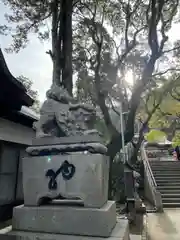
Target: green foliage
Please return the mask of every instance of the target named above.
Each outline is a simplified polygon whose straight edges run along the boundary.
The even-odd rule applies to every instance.
[[[173,147],[180,146],[180,131],[176,131],[175,135],[172,140],[172,145]]]
[[[49,32],[47,27],[46,20],[50,19],[51,14],[51,7],[52,1],[50,0],[43,1],[39,0],[37,1],[25,0],[27,1],[21,0],[3,0],[3,3],[9,7],[11,12],[10,14],[6,14],[5,17],[9,25],[5,25],[3,29],[8,33],[12,33],[12,44],[8,50],[18,52],[21,48],[25,48],[27,45],[29,41],[29,34],[34,33],[38,34],[39,39],[47,39],[49,36]],[[15,27],[15,29],[13,29],[13,24]],[[2,25],[1,28],[2,30]]]
[[[163,142],[166,138],[166,134],[164,132],[157,130],[151,130],[150,132],[146,134],[145,138],[148,142],[153,143]]]
[[[160,129],[166,132],[170,131],[173,133],[174,129],[175,129],[179,126],[180,106],[180,101],[178,101],[179,81],[179,75],[177,74],[171,74],[166,77],[167,78],[162,77],[158,79],[158,82],[159,86],[155,88],[146,94],[141,100],[141,102],[137,116],[137,118],[139,118],[144,122],[147,118],[150,113],[151,116],[148,123],[149,128],[153,128]],[[153,112],[153,108],[157,105],[157,109]]]
[[[162,114],[157,110],[158,111],[154,114],[152,116],[151,120],[149,122],[148,126],[151,128],[160,128],[158,129],[168,128],[170,125],[170,123],[166,117],[167,116],[162,116]]]
[[[169,94],[168,95],[164,97],[162,102],[159,108],[152,118],[149,125],[150,127],[163,128],[167,128],[171,127],[172,122],[178,126],[179,125],[180,107],[180,102],[176,100]]]

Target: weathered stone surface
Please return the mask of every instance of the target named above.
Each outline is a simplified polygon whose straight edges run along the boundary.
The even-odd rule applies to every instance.
[[[85,135],[83,136],[75,136],[59,138],[55,137],[48,137],[40,138],[36,138],[32,140],[32,145],[35,146],[55,145],[63,144],[63,145],[67,144],[66,145],[77,143],[99,143],[103,144],[102,138],[101,138],[97,135],[91,135],[89,136]]]
[[[34,128],[36,129],[36,137],[40,138],[41,137],[53,136],[57,137],[61,137],[79,135],[90,135],[94,134],[98,135],[98,131],[94,129],[93,125],[95,118],[95,112],[92,106],[87,105],[75,102],[75,101],[68,93],[66,89],[61,86],[52,85],[51,89],[47,93],[47,99],[42,106],[40,112],[41,116],[39,121],[34,124]]]
[[[104,237],[84,236],[70,235],[66,235],[50,233],[29,232],[19,231],[13,231],[8,229],[4,229],[1,231],[0,229],[0,239],[3,240],[63,240],[103,240],[105,239]],[[111,234],[108,238],[105,238],[108,240],[130,240],[129,235],[129,225],[127,220],[121,219],[117,219],[117,223]],[[5,233],[6,231],[6,235]]]
[[[31,207],[21,206],[14,208],[13,219],[12,226],[14,230],[28,231],[45,233],[68,234],[86,236],[109,237],[112,231],[116,224],[116,207],[114,202],[108,201],[102,208],[98,209],[89,208],[81,207],[69,207],[51,206]]]
[[[59,101],[63,103],[66,103],[74,101],[74,100],[63,87],[60,87],[54,84],[52,85],[50,90],[48,90],[46,94],[47,98],[53,99],[57,101]]]
[[[28,147],[27,150],[26,150],[29,155],[34,156],[42,156],[50,154],[50,155],[59,154],[82,151],[85,152],[104,154],[104,156],[107,152],[107,148],[102,144],[98,143],[75,143],[77,144],[61,145],[56,145],[34,146]]]
[[[76,152],[71,154],[44,156],[30,157],[24,158],[23,163],[23,178],[24,198],[24,202],[26,206],[36,206],[40,204],[42,199],[46,198],[51,199],[58,198],[58,195],[68,199],[75,199],[80,198],[83,202],[85,207],[99,208],[103,206],[108,199],[108,189],[109,167],[109,159],[107,156],[100,154],[87,154],[83,152]],[[69,165],[63,165],[68,162]]]

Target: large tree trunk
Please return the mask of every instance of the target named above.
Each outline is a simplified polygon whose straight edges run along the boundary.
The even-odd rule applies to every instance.
[[[136,114],[136,112],[140,102],[140,97],[145,87],[150,80],[151,77],[154,70],[154,67],[156,60],[155,56],[154,58],[152,55],[149,61],[144,69],[141,82],[138,84],[132,95],[130,103],[130,108],[127,121],[126,123],[124,135],[125,144],[126,144],[132,140],[134,135],[134,125]],[[108,155],[110,158],[110,163],[109,182],[109,197],[111,197],[110,191],[111,193],[112,179],[112,168],[113,160],[116,155],[120,150],[122,147],[122,138],[121,133],[118,133],[113,135],[110,142],[107,146],[108,150]]]
[[[53,83],[54,83],[59,86],[61,84],[66,88],[70,95],[72,95],[73,84],[72,81],[72,9],[72,0],[65,0],[57,1],[59,0],[54,0],[53,4],[52,5],[52,13],[53,11],[52,18],[52,49],[53,71]]]
[[[136,111],[139,105],[140,97],[139,97],[142,93],[143,89],[143,85],[139,85],[135,90],[132,95],[130,105],[130,110],[128,116],[128,117],[125,128],[124,136],[125,144],[126,144],[131,141],[134,135],[134,125],[136,113]],[[117,133],[112,136],[111,140],[107,146],[108,150],[108,156],[110,157],[110,161],[109,180],[109,199],[112,199],[111,191],[112,187],[112,170],[113,160],[122,147],[122,135],[121,133]]]
[[[128,114],[128,118],[126,123],[124,136],[125,142],[125,144],[131,141],[134,135],[134,126],[137,108],[138,108],[140,101],[140,97],[144,90],[144,89],[149,82],[151,78],[152,74],[154,70],[154,66],[157,59],[156,57],[152,56],[151,56],[150,60],[149,60],[144,69],[141,80],[137,85],[133,93],[132,94],[131,100],[129,105],[130,107],[129,113]],[[113,135],[111,140],[107,147],[108,147],[108,154],[112,160],[113,160],[117,153],[122,147],[121,134],[118,133]]]
[[[58,0],[54,0],[54,1],[52,4],[52,55],[51,55],[53,63],[53,83],[54,83],[59,86],[61,81],[61,64],[60,60],[61,52],[61,38],[59,28],[60,30],[59,21],[59,14],[60,8],[59,2]]]
[[[72,95],[73,84],[72,79],[72,73],[73,75],[72,68],[72,9],[72,0],[62,0],[64,9],[63,14],[64,29],[63,30],[63,61],[62,78],[62,82],[64,86],[67,90],[70,95]]]

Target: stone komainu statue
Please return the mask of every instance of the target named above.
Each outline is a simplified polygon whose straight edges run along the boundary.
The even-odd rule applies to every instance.
[[[40,112],[41,116],[38,122],[34,123],[34,127],[36,131],[36,138],[49,136],[56,137],[61,137],[77,135],[81,135],[96,134],[100,135],[97,130],[93,129],[93,126],[95,121],[96,115],[95,110],[91,106],[83,104],[77,103],[74,98],[69,95],[67,91],[64,87],[53,84],[50,90],[48,90],[46,95],[47,99],[42,106]]]

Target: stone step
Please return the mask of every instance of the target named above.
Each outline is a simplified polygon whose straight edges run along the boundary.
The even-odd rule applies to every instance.
[[[160,186],[164,186],[162,187],[167,186],[180,186],[180,181],[176,182],[178,181],[170,181],[166,180],[162,181],[163,180],[159,181],[156,181],[158,188]]]
[[[164,160],[158,161],[160,160],[152,160],[154,161],[150,160],[149,159],[149,163],[152,164],[163,164],[161,165],[166,164],[180,164],[180,161],[173,160],[169,160],[168,162],[168,160],[162,161]]]
[[[154,176],[154,177],[156,181],[156,182],[161,181],[170,181],[173,182],[171,181],[177,182],[175,181],[179,182],[178,181],[180,182],[180,176],[176,176],[178,177],[174,176],[174,177],[170,176],[166,175],[168,176],[163,177],[165,176]]]
[[[165,180],[164,181],[162,180],[160,181],[156,181],[157,186],[174,186],[172,185],[176,186],[180,186],[180,180],[179,182],[175,181],[171,181]]]
[[[180,207],[180,203],[177,203],[172,202],[168,203],[163,203],[163,207],[166,208],[179,208]]]
[[[178,171],[179,170],[174,170],[172,171],[168,169],[169,170],[166,170],[162,169],[164,170],[159,171],[161,170],[154,170],[152,171],[154,175],[155,174],[170,174],[174,175],[179,174],[180,176],[180,170]]]
[[[172,164],[168,165],[150,165],[152,169],[153,168],[162,168],[160,169],[165,168],[169,168],[167,167],[174,168],[178,168],[179,169],[180,168],[180,164],[176,165],[177,164],[170,165]]]
[[[180,189],[158,189],[161,194],[161,195],[166,194],[172,195],[177,194],[179,194],[180,196]]]
[[[180,179],[180,175],[170,175],[166,174],[168,175],[154,175],[155,179],[160,180],[164,180],[162,179],[166,180],[168,177],[168,180],[171,179],[177,180]]]
[[[166,171],[169,170],[175,170],[179,171],[180,170],[180,166],[151,166],[151,169],[156,171],[157,170],[161,171],[166,170]]]
[[[174,198],[170,197],[172,198],[162,198],[163,205],[165,203],[180,203],[180,198]]]
[[[170,172],[166,173],[153,173],[154,177],[178,177],[176,178],[180,177],[180,173],[175,173]]]
[[[163,194],[170,194],[173,193],[171,194],[176,193],[180,194],[180,189],[175,189],[171,188],[173,189],[169,189],[165,187],[166,188],[157,188],[160,193]]]
[[[172,184],[170,183],[174,183],[174,184],[179,186],[180,184],[180,178],[173,179],[171,178],[165,177],[167,178],[159,178],[155,177],[155,180],[158,186],[159,182],[160,184],[163,183],[167,183],[165,182]]]
[[[158,180],[156,181],[161,180],[159,181],[163,180],[167,180],[170,181],[168,180],[175,181],[179,181],[180,180],[180,176],[173,176],[169,175],[165,176],[156,176],[154,175],[155,180]]]
[[[180,185],[169,185],[165,186],[159,186],[157,187],[159,191],[164,190],[173,190],[180,191]]]
[[[154,171],[158,170],[159,171],[160,171],[167,170],[165,171],[170,170],[175,170],[180,171],[180,166],[151,166],[151,169]]]
[[[176,161],[171,161],[155,162],[155,161],[150,163],[151,168],[157,184],[157,188],[158,190],[161,194],[163,205],[164,208],[171,208],[180,207],[180,162]]]
[[[174,182],[169,182],[171,183],[165,182],[156,182],[157,186],[159,187],[159,186],[163,187],[172,186],[176,186],[177,184]],[[178,183],[178,187],[179,185],[180,187],[180,183]]]
[[[174,168],[178,168],[179,170],[180,166],[178,163],[178,165],[174,164],[176,165],[172,164],[174,165],[150,165],[152,169],[153,168],[162,168],[160,169],[165,168],[169,168],[167,167]]]
[[[180,179],[180,175],[170,175],[166,174],[168,175],[154,175],[155,180],[160,180],[158,179],[162,180],[160,179],[164,180],[163,179],[167,180],[172,179],[178,179],[176,180]]]
[[[176,198],[180,199],[180,193],[170,193],[168,194],[161,194],[162,199],[170,199],[168,198],[178,199]]]
[[[167,182],[171,181],[170,182],[174,181],[175,182],[180,182],[180,177],[178,176],[179,177],[174,176],[176,177],[169,176],[171,177],[166,177],[162,176],[164,177],[160,176],[162,177],[155,176],[154,177],[157,183],[159,180],[160,182],[164,181]]]
[[[165,168],[163,167],[159,168],[151,167],[152,172],[153,171],[162,172],[167,171],[171,171],[171,169],[174,173],[174,171],[179,172],[180,172],[180,168],[175,167],[173,168],[168,168],[170,167]]]
[[[164,159],[160,161],[154,160],[153,161],[149,160],[150,163],[163,163],[161,164],[166,163],[180,163],[180,161],[172,160],[168,159],[170,160],[164,160]]]
[[[180,161],[149,161],[150,165],[180,165]]]
[[[173,164],[171,165],[176,164],[178,164],[176,165],[180,164],[180,161],[158,161],[154,160],[156,161],[149,161],[150,164],[159,165],[157,164],[162,165]]]
[[[175,174],[179,174],[180,176],[180,170],[174,169],[173,170],[171,169],[155,170],[153,170],[151,169],[153,174],[167,174],[168,173],[174,175]]]
[[[179,167],[180,166],[180,162],[176,163],[178,162],[174,162],[172,163],[150,163],[150,166],[175,166]]]
[[[151,170],[154,171],[180,171],[180,170],[179,166],[178,168],[176,167],[172,167],[174,168],[170,167],[158,167],[160,168],[156,167],[151,167]]]
[[[163,185],[162,183],[161,185],[157,185],[157,188],[159,191],[164,190],[174,189],[178,191],[180,190],[177,188],[177,187],[180,187],[180,186],[179,184],[176,188],[174,188],[172,187],[176,185],[174,184],[175,185],[171,184],[167,185],[165,184]]]
[[[180,168],[180,164],[164,164],[160,165],[160,164],[155,165],[154,163],[153,165],[151,164],[149,165],[153,168],[157,168],[157,167],[161,168],[165,168],[169,167],[173,168],[177,167],[175,168]]]
[[[170,188],[174,185],[172,185],[168,184],[170,185],[160,185],[159,187],[159,184],[157,188],[159,192],[163,191],[163,190],[167,191],[165,190],[172,190],[170,189],[177,191],[175,192],[179,192],[180,190],[180,189],[179,189],[174,188],[176,189]],[[169,187],[169,188],[168,189],[168,187]]]
[[[164,174],[168,173],[175,174],[180,174],[180,171],[177,171],[177,169],[175,170],[161,170],[163,171],[157,170],[152,170],[152,172],[153,174],[160,173]]]

